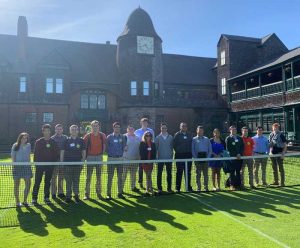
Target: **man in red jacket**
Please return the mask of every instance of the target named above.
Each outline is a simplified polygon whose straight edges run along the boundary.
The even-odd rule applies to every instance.
[[[253,152],[254,142],[252,138],[250,137],[248,137],[248,127],[243,127],[242,130],[242,137],[244,145],[244,149],[243,156],[253,156]],[[241,170],[241,183],[242,189],[244,186],[244,174],[245,168],[247,165],[248,170],[249,180],[249,184],[251,189],[255,188],[253,182],[253,159],[243,159],[243,164]]]

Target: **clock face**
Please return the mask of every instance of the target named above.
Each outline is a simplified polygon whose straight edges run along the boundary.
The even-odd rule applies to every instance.
[[[154,54],[154,38],[152,37],[141,36],[137,36],[137,52],[143,54]]]

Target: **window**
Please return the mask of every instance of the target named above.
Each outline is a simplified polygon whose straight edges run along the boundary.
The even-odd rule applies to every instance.
[[[30,113],[25,113],[25,122],[28,123],[35,123],[37,118],[37,113],[33,112],[28,112]]]
[[[26,77],[20,77],[19,82],[20,82],[19,87],[19,92],[21,93],[25,93],[26,91],[26,85],[27,87],[26,82],[27,84],[26,79]]]
[[[82,91],[80,99],[81,101],[80,103],[81,109],[99,109],[103,110],[106,109],[106,97],[104,93],[104,92],[97,90],[87,90],[83,92]]]
[[[56,87],[55,92],[59,94],[62,94],[63,92],[63,79],[59,78],[57,78],[56,81]]]
[[[98,98],[98,109],[105,109],[105,96],[103,95],[99,95]]]
[[[47,112],[48,113],[43,113],[43,122],[46,123],[52,123],[53,121],[53,113]]]
[[[89,96],[86,94],[82,94],[81,97],[81,108],[84,109],[88,109],[89,107]]]
[[[154,87],[154,95],[155,97],[159,97],[159,86],[158,82],[155,82]]]
[[[95,95],[90,95],[89,100],[89,108],[92,109],[97,109],[97,96]]]
[[[130,92],[131,96],[136,96],[137,94],[137,82],[135,81],[131,81],[130,88],[131,91]]]
[[[149,81],[144,81],[143,84],[143,95],[145,96],[149,96]]]
[[[222,78],[221,81],[221,91],[222,95],[226,95],[226,78]]]
[[[226,62],[225,57],[225,51],[223,51],[225,50],[221,51],[221,65],[225,65]]]
[[[47,78],[46,81],[46,93],[53,93],[54,91],[53,79],[51,78]]]

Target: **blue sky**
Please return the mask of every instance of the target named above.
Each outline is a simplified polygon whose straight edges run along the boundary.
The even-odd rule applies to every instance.
[[[139,5],[148,12],[151,17],[157,32],[163,40],[163,52],[208,57],[216,57],[216,46],[221,33],[255,37],[262,37],[274,31],[289,49],[300,46],[300,0],[250,0],[246,1],[238,0],[72,0],[0,0],[0,34],[16,34],[17,19],[20,14],[27,17],[30,36],[98,43],[104,43],[108,40],[115,44],[118,36],[122,31],[129,15]]]

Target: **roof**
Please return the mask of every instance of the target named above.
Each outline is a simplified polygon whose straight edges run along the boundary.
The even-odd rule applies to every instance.
[[[18,61],[16,48],[17,46],[17,36],[0,34],[0,47],[5,49],[0,50],[0,61],[8,61],[13,67],[15,72],[31,73],[35,73],[37,69],[42,65],[55,66],[59,65],[70,69],[70,80],[77,82],[110,83],[117,83],[116,50],[116,45],[104,44],[97,44],[81,42],[48,39],[29,37],[27,38],[26,61],[20,65],[20,62]]]
[[[167,54],[163,54],[164,79],[165,84],[169,84],[196,85],[211,85],[216,86],[217,84],[216,79],[216,75],[212,69],[216,63],[217,59],[215,58],[210,58],[189,56],[181,55]]]
[[[161,39],[156,32],[152,21],[150,16],[149,15],[146,11],[139,7],[139,8],[135,9],[130,15],[125,26],[124,30],[120,35],[117,40],[119,40],[121,37],[130,35],[131,36],[141,35],[150,36],[157,38],[161,41]]]
[[[292,59],[293,58],[300,56],[300,47],[296,47],[298,48],[295,48],[271,61],[269,61],[263,65],[251,70],[237,76],[229,79],[227,80],[231,80],[239,78],[265,69],[270,68],[277,65],[288,61]]]

